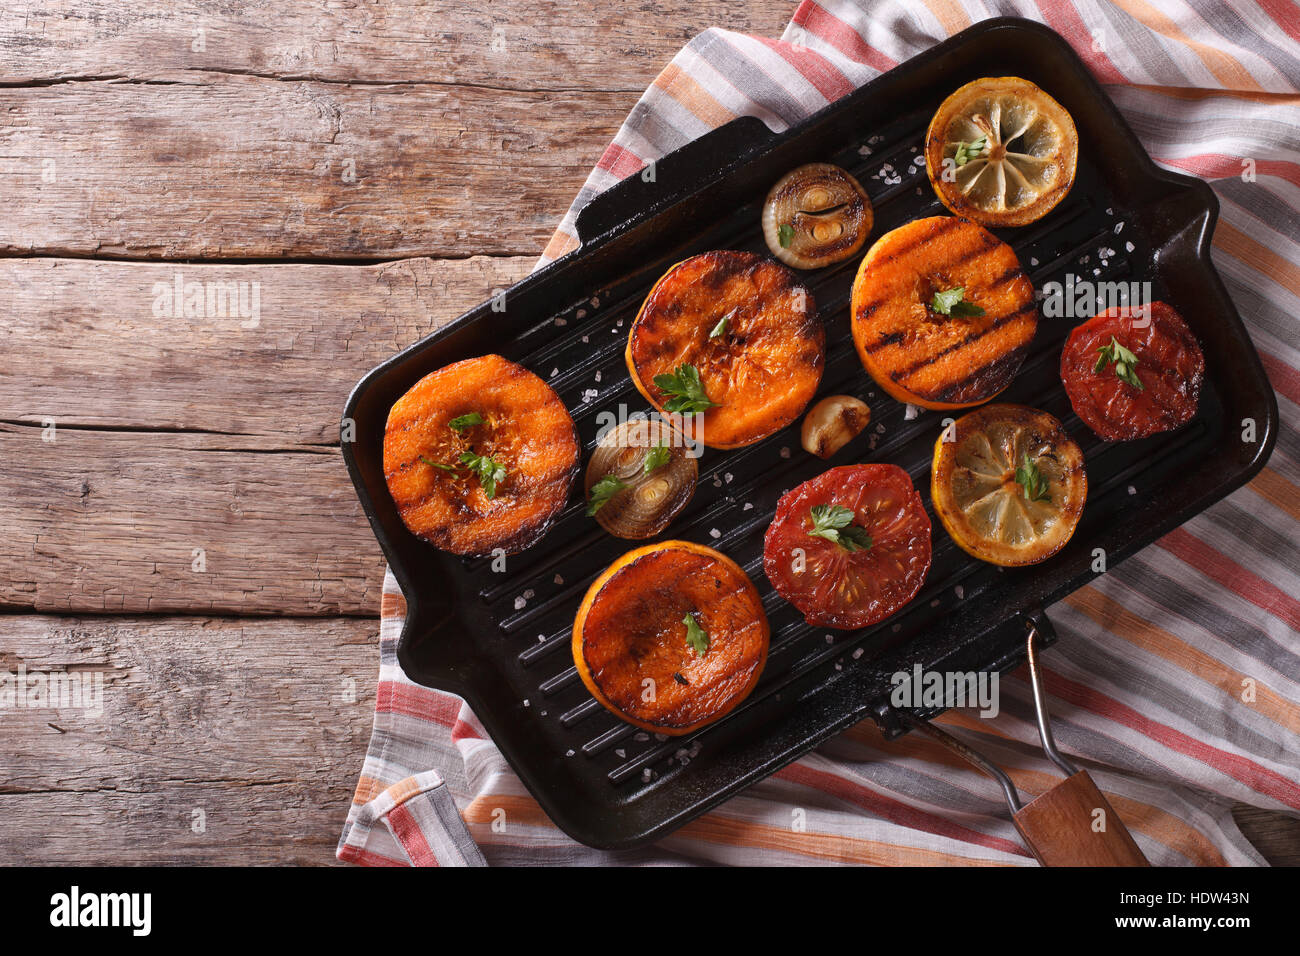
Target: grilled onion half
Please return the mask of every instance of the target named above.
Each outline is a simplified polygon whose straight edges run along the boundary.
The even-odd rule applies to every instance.
[[[613,536],[634,540],[652,537],[662,532],[693,496],[698,474],[697,459],[688,455],[684,440],[662,420],[641,418],[625,422],[605,433],[594,451],[586,471],[585,486],[589,513]]]
[[[772,254],[786,265],[805,270],[816,269],[850,258],[861,249],[873,226],[873,209],[865,190],[851,174],[837,166],[826,163],[812,163],[797,168],[788,173],[772,187],[764,203],[762,222],[765,239]]]

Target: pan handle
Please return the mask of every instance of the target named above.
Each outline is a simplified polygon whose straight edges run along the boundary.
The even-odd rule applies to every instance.
[[[1019,793],[1010,777],[985,755],[946,730],[914,713],[901,710],[898,715],[902,725],[929,735],[1001,783],[1016,828],[1033,856],[1044,866],[1146,866],[1150,865],[1113,807],[1086,772],[1076,766],[1055,746],[1037,657],[1043,646],[1055,640],[1050,622],[1040,608],[1020,618],[1018,647],[1000,657],[995,669],[1000,671],[1023,662],[1027,663],[1043,750],[1065,775],[1065,779],[1027,804],[1021,804]]]
[[[1146,866],[1150,865],[1119,816],[1086,771],[1079,769],[1059,752],[1054,742],[1038,660],[1043,638],[1041,631],[1052,625],[1031,619],[1026,622],[1026,657],[1042,746],[1047,756],[1067,775],[1066,779],[1024,806],[1014,809],[1013,821],[1029,849],[1043,866]]]
[[[704,188],[715,180],[724,178],[738,165],[768,145],[774,134],[760,119],[752,116],[742,116],[710,131],[628,176],[590,200],[577,214],[575,228],[579,241],[585,246],[610,231],[634,220],[647,217]]]
[[[1150,865],[1119,816],[1086,771],[1081,770],[1042,794],[1016,812],[1013,817],[1015,825],[1033,855],[1043,866],[1108,867],[1141,867]]]

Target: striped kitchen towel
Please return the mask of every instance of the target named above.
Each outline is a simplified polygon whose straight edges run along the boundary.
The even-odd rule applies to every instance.
[[[575,249],[574,216],[587,200],[647,163],[738,115],[756,116],[778,131],[977,20],[1012,13],[1045,22],[1068,40],[1104,84],[1157,163],[1209,179],[1223,204],[1214,242],[1214,259],[1246,322],[1278,395],[1282,422],[1273,459],[1253,482],[1048,611],[1061,639],[1045,656],[1047,692],[1059,746],[1094,775],[1153,864],[1262,864],[1229,815],[1234,801],[1300,815],[1300,368],[1300,10],[1289,0],[1003,0],[994,4],[970,0],[809,0],[800,4],[780,41],[712,29],[694,38],[657,77],[606,150],[543,255],[543,263]],[[649,849],[606,853],[573,843],[545,817],[461,699],[414,684],[403,675],[394,656],[405,605],[390,573],[384,583],[377,704],[372,742],[338,850],[339,859],[365,864],[835,863],[1025,865],[1033,862],[1016,836],[997,785],[920,734],[887,743],[871,723],[860,724]],[[993,721],[955,710],[939,719],[988,751],[1028,796],[1043,792],[1061,777],[1039,751],[1031,694],[1021,672],[1002,682],[1002,713]]]

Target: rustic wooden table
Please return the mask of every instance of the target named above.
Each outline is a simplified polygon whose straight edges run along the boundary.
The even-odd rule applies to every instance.
[[[415,0],[218,4],[195,0],[55,0],[0,12],[0,323],[8,366],[0,376],[0,428],[6,525],[0,556],[0,670],[104,672],[104,714],[28,709],[6,712],[0,756],[0,863],[330,863],[369,734],[377,665],[377,614],[384,562],[356,501],[338,452],[338,417],[348,390],[367,369],[528,272],[584,178],[641,92],[684,41],[711,24],[778,37],[794,0],[523,0],[487,7]],[[173,306],[170,290],[191,283],[247,283],[247,318]],[[1276,862],[1300,860],[1294,822],[1252,812],[1249,831]]]

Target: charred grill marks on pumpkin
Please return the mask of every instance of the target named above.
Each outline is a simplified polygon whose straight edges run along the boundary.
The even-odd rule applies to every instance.
[[[499,546],[511,554],[534,543],[562,508],[579,467],[579,445],[572,419],[552,389],[530,371],[495,354],[446,365],[421,379],[393,405],[386,424],[383,446],[384,477],[404,524],[413,534],[447,551],[467,556],[487,553]],[[490,499],[486,487],[460,458],[471,451],[507,469]],[[472,412],[483,421],[458,429],[450,426]]]
[[[722,716],[747,695],[756,682],[766,657],[769,634],[761,599],[742,570],[723,555],[702,546],[680,541],[648,546],[629,553],[609,567],[591,586],[575,620],[572,648],[579,675],[598,701],[631,723],[668,734],[680,734]],[[683,618],[690,615],[708,636],[708,652],[700,656],[684,636]],[[655,693],[647,700],[644,680],[653,680]]]
[[[649,293],[629,333],[626,361],[635,386],[658,410],[664,411],[669,399],[655,382],[657,376],[671,374],[682,365],[692,365],[699,374],[702,389],[715,406],[704,411],[702,441],[714,448],[734,448],[751,444],[795,420],[816,391],[824,362],[824,334],[811,291],[787,268],[770,259],[740,251],[715,251],[690,258],[670,269]],[[720,335],[711,335],[724,317],[727,321]]]
[[[851,308],[853,338],[860,358],[871,376],[894,398],[932,408],[955,407],[987,400],[1007,385],[1025,355],[1038,323],[1032,284],[1023,273],[1011,249],[984,228],[963,218],[947,216],[913,221],[883,236],[868,252],[855,279]],[[984,311],[977,315],[949,315],[935,311],[936,295],[961,289],[964,300]]]
[[[1024,275],[1023,271],[1018,264],[1008,268],[1006,271],[988,284],[987,288],[991,290],[997,288],[1006,283]]]
[[[943,271],[945,275],[951,273],[956,267],[968,264],[996,248],[999,243],[994,236],[988,235],[981,239],[980,244],[964,252],[955,259],[945,261]],[[991,290],[1024,273],[1017,265],[1008,269],[995,280],[967,290],[966,300],[971,301],[981,292]],[[863,306],[859,311],[859,319],[866,319],[890,300],[882,299]],[[865,346],[870,352],[892,343],[887,338],[898,333],[892,331],[884,334],[879,342]],[[954,287],[963,284],[955,280],[937,281],[931,280],[927,285],[927,289],[933,285],[935,291],[941,291],[940,286]],[[924,304],[928,302],[930,295],[922,295],[917,298]],[[873,267],[878,264],[873,262]]]
[[[954,352],[974,344],[983,337],[1024,315],[1031,313],[1036,309],[1032,302],[1010,313],[997,317],[991,322],[969,333],[961,339],[934,353],[929,355],[894,373],[895,379],[902,382],[930,365]],[[979,319],[988,319],[987,315]]]
[[[965,380],[953,383],[930,397],[937,401],[956,402],[975,398],[984,395],[1012,373],[1021,365],[1028,351],[1028,346],[1022,346],[1006,353],[993,361],[971,373]]]
[[[916,238],[899,248],[895,249],[873,261],[873,265],[878,266],[887,264],[911,252],[915,249],[929,242],[933,241],[959,224],[967,221],[956,217],[938,217],[944,221],[927,229],[926,234]]]

